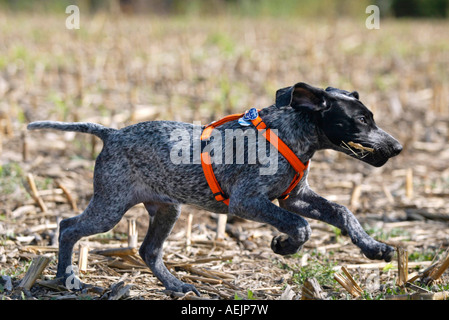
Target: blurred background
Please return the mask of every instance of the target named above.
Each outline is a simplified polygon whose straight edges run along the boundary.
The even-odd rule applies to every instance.
[[[449,74],[449,0],[335,0],[188,0],[94,0],[64,1],[0,0],[0,240],[14,240],[10,233],[25,234],[31,224],[73,215],[76,210],[64,198],[52,197],[52,192],[61,183],[70,191],[81,212],[92,195],[92,178],[93,160],[101,149],[101,143],[88,135],[53,132],[26,132],[26,124],[34,120],[91,121],[118,128],[141,121],[156,120],[200,121],[204,124],[228,114],[242,112],[251,107],[262,108],[273,104],[276,90],[301,81],[320,87],[332,86],[350,91],[357,90],[361,99],[374,113],[377,123],[401,141],[405,150],[381,168],[374,168],[332,151],[317,152],[309,180],[311,187],[329,199],[351,207],[360,219],[367,217],[384,222],[426,219],[448,220],[449,174]],[[30,219],[40,212],[26,179],[28,173],[32,173],[50,214]],[[374,4],[380,8],[380,29],[368,29],[366,7]],[[66,21],[71,15],[65,11],[68,5],[77,5],[80,10],[79,29],[67,29]],[[433,243],[447,238],[444,234]]]
[[[37,10],[47,12],[57,12],[64,9],[71,4],[79,6],[83,12],[93,13],[104,10],[115,12],[121,12],[129,14],[164,14],[168,15],[203,14],[227,14],[249,16],[258,16],[262,15],[269,16],[309,16],[313,15],[328,16],[356,16],[369,5],[377,5],[380,9],[383,16],[402,17],[415,17],[446,18],[448,13],[448,0],[375,0],[371,1],[367,0],[356,1],[346,0],[285,0],[280,3],[269,0],[193,0],[186,1],[178,0],[75,0],[48,1],[16,0],[1,0],[1,6],[5,9],[15,11]]]

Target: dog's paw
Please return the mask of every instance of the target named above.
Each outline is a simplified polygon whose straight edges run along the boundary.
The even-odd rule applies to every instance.
[[[79,278],[75,273],[70,273],[72,274],[65,274],[63,278],[59,278],[61,284],[66,288],[71,291],[77,292],[87,288],[91,287],[91,285],[88,285],[82,282]]]
[[[197,296],[201,296],[199,292],[194,285],[184,283],[180,281],[175,284],[174,284],[167,286],[166,287],[167,290],[177,292],[183,293],[194,292]]]
[[[297,245],[299,244],[293,242],[289,236],[285,235],[280,235],[273,237],[271,244],[271,249],[277,254],[284,255],[288,255],[296,253],[302,248],[302,244]]]
[[[393,247],[386,245],[385,244],[386,248],[384,252],[383,251],[382,259],[386,261],[386,262],[390,262],[393,258],[395,250]]]
[[[394,248],[383,243],[378,243],[376,246],[371,248],[367,251],[363,252],[366,257],[373,260],[385,260],[383,261],[389,262],[393,259],[394,253],[395,252]]]

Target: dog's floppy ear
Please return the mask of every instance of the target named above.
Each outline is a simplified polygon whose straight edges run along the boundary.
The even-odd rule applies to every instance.
[[[293,91],[292,87],[285,87],[287,88],[278,89],[280,90],[276,91],[276,107],[281,108],[279,107],[289,106],[291,101],[292,101],[292,91]]]
[[[276,106],[279,107],[286,106],[290,106],[296,110],[300,110],[321,111],[327,108],[326,101],[327,93],[323,90],[309,85],[305,83],[300,82],[291,87],[288,87],[280,89],[276,92]]]

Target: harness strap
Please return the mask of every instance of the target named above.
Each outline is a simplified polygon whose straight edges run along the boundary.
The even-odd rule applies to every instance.
[[[266,125],[263,121],[259,115],[256,119],[252,120],[253,125],[260,131],[261,131],[266,140],[270,142],[286,159],[294,169],[297,173],[294,177],[291,183],[284,193],[278,199],[284,200],[288,198],[290,193],[296,186],[302,178],[304,174],[304,172],[308,167],[309,161],[304,165],[299,159],[293,151],[270,129],[266,129]]]
[[[214,196],[217,201],[221,201],[227,205],[229,205],[229,199],[225,195],[219,184],[213,171],[213,168],[211,162],[211,158],[208,151],[201,153],[201,162],[204,174],[210,188]],[[229,115],[217,121],[213,122],[204,128],[200,139],[203,141],[208,140],[213,130],[213,129],[227,122],[239,119],[244,114],[232,114],[234,115]]]
[[[309,164],[309,161],[304,165],[294,153],[273,131],[268,128],[259,115],[257,118],[251,121],[257,130],[262,133],[266,140],[272,144],[286,159],[295,170],[296,174],[289,186],[279,198],[280,199],[284,200],[288,198],[290,193],[301,180]],[[201,162],[204,174],[207,182],[216,200],[229,205],[229,200],[221,188],[213,171],[209,152],[206,151],[201,153]],[[227,122],[241,118],[245,114],[234,114],[225,117],[220,120],[213,122],[204,128],[200,139],[203,141],[209,139],[213,129]]]
[[[233,115],[229,115],[217,121],[215,121],[206,126],[203,131],[201,136],[201,140],[203,141],[209,138],[214,128],[218,127],[227,122],[239,119],[240,118],[244,115],[242,114],[231,114]]]

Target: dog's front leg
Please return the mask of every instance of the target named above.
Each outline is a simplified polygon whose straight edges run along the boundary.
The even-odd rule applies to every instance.
[[[318,195],[308,187],[306,186],[295,195],[291,195],[288,199],[280,201],[280,206],[288,210],[299,214],[306,217],[326,222],[340,229],[344,235],[348,235],[356,246],[357,245],[368,258],[389,261],[393,258],[394,252],[393,248],[383,243],[378,242],[368,235],[364,230],[352,212],[344,206],[329,201]]]
[[[285,234],[276,236],[272,239],[271,248],[275,253],[283,255],[293,254],[299,251],[304,243],[310,238],[311,232],[310,226],[306,220],[298,215],[277,206],[270,202],[266,197],[259,195],[260,196],[248,197],[233,196],[230,198],[229,209],[230,213],[245,219],[269,224]]]

